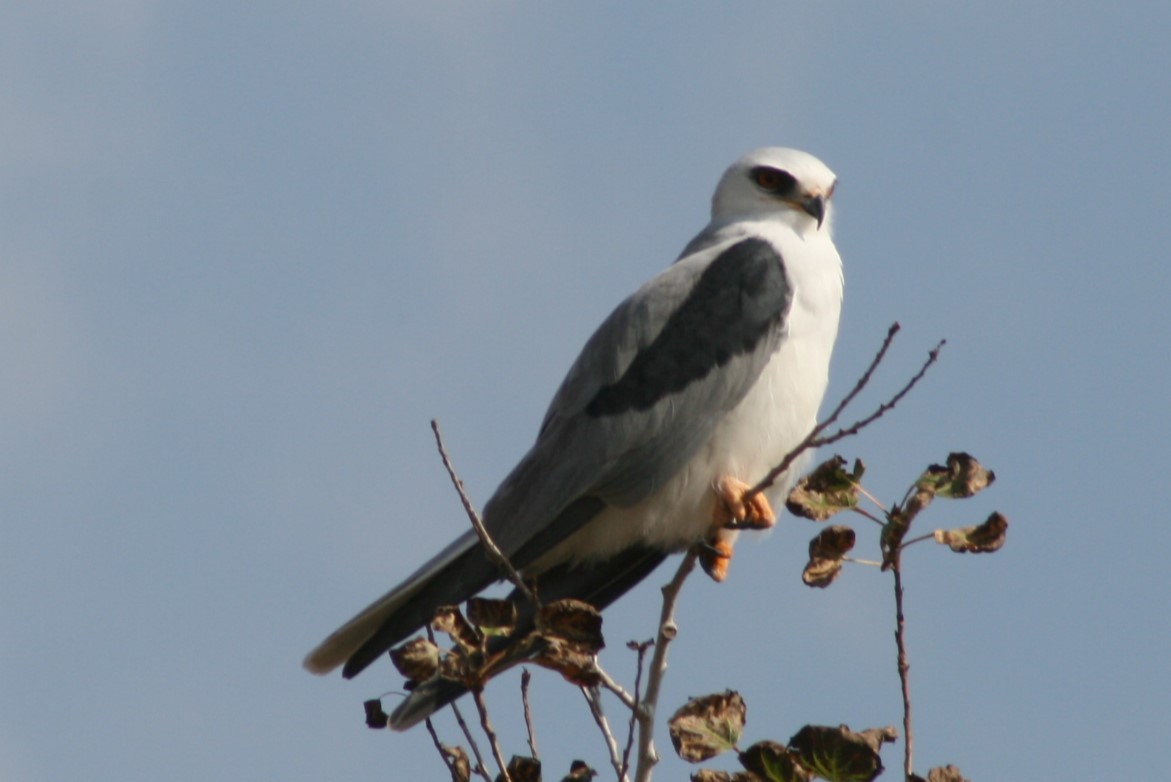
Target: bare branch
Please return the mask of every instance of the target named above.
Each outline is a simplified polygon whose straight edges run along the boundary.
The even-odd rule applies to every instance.
[[[901,574],[901,550],[895,550],[892,555],[891,568],[893,574],[896,609],[896,629],[895,634],[897,653],[897,666],[901,687],[903,705],[904,759],[904,777],[910,780],[913,768],[913,741],[911,701],[909,679],[909,663],[905,635],[905,619],[903,609],[903,588]]]
[[[582,686],[580,689],[587,702],[591,713],[602,734],[607,747],[610,761],[618,776],[619,782],[629,782],[619,758],[617,742],[610,729],[608,721],[603,712],[600,700],[600,690],[596,687],[588,687]]]
[[[455,472],[444,445],[438,422],[433,419],[431,423],[440,456],[475,531],[490,558],[495,562],[517,588],[535,606],[540,605],[536,596],[491,538],[480,517],[466,493],[462,481]]]
[[[470,690],[479,713],[481,726],[488,739],[494,757],[500,770],[500,774],[504,782],[512,782],[508,769],[504,761],[497,737],[488,715],[486,704],[483,698],[483,689],[478,687]]]
[[[452,702],[450,706],[456,718],[457,722],[465,736],[476,760],[476,768],[473,770],[478,774],[483,777],[486,782],[493,782],[484,763],[483,757],[473,736],[456,703]]]
[[[650,663],[646,696],[636,711],[639,728],[639,750],[635,782],[649,782],[653,767],[660,761],[653,744],[654,721],[662,683],[667,667],[667,649],[677,633],[674,617],[675,608],[682,585],[695,566],[698,556],[698,547],[692,547],[685,555],[672,580],[661,589],[664,597],[654,652]]]
[[[640,701],[641,697],[641,684],[644,668],[645,657],[648,649],[655,644],[653,639],[641,642],[629,642],[628,647],[637,652],[637,658],[635,687],[626,743],[624,747],[619,777],[624,780],[629,769],[630,754],[634,743],[635,728],[639,711],[641,707]]]
[[[605,689],[609,691],[613,694],[629,709],[633,711],[637,708],[637,695],[632,695],[628,692],[619,684],[599,665],[595,661],[594,672],[599,676],[599,684]]]
[[[539,755],[536,742],[534,726],[529,699],[529,688],[531,680],[531,674],[527,668],[522,668],[521,683],[521,691],[524,717],[527,731],[528,742],[532,759],[539,761]]]
[[[442,744],[430,718],[425,720],[425,725],[441,758],[453,779],[458,779],[467,769],[457,769],[457,757],[467,763],[467,756],[459,746],[451,749]]]

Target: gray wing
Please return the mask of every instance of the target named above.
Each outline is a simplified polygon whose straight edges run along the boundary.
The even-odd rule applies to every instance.
[[[534,445],[485,506],[484,522],[500,547],[522,567],[583,525],[606,505],[630,506],[647,496],[679,470],[710,436],[715,424],[744,398],[779,345],[792,297],[780,254],[768,241],[751,237],[726,242],[682,258],[622,303],[590,338],[554,397]]]

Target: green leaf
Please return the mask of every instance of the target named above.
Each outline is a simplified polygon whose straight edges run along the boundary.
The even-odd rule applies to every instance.
[[[813,778],[813,773],[803,767],[795,754],[782,744],[771,741],[762,741],[754,744],[738,756],[743,767],[756,777],[769,782],[810,782]]]
[[[855,460],[852,473],[845,470],[845,461],[842,457],[835,455],[801,478],[790,492],[786,501],[786,508],[795,515],[817,521],[823,521],[839,512],[856,507],[859,500],[859,482],[865,469],[861,460]]]
[[[993,483],[995,479],[995,473],[985,468],[972,455],[962,452],[955,452],[948,455],[946,465],[931,465],[917,481],[916,487],[921,490],[928,491],[934,496],[957,499],[971,497]]]
[[[844,725],[835,728],[807,725],[791,738],[789,744],[791,750],[797,754],[803,766],[831,782],[870,782],[882,772],[883,767],[877,746],[886,741],[893,741],[898,733],[892,728],[879,729],[856,734]]]
[[[730,691],[691,699],[672,716],[667,724],[673,745],[680,758],[692,763],[699,763],[734,748],[740,737],[746,720],[746,705],[739,693]]]
[[[840,573],[845,555],[852,549],[855,543],[855,533],[849,526],[833,525],[824,529],[809,542],[809,560],[802,574],[802,580],[807,586],[824,588],[831,584]]]
[[[982,524],[948,530],[936,530],[933,537],[938,543],[947,545],[954,551],[960,553],[988,553],[997,551],[1002,547],[1006,539],[1008,520],[1001,514],[995,511]]]

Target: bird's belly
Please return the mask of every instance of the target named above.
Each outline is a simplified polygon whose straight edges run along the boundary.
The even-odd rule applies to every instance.
[[[564,562],[585,562],[601,560],[638,544],[677,552],[706,536],[713,524],[716,499],[714,484],[721,477],[730,476],[752,485],[764,478],[815,425],[817,410],[825,388],[829,362],[814,358],[826,352],[812,350],[800,340],[789,339],[782,345],[748,395],[716,427],[712,435],[685,466],[654,493],[630,507],[610,506],[542,559],[537,568]],[[807,451],[765,494],[777,511],[794,480],[813,455]]]

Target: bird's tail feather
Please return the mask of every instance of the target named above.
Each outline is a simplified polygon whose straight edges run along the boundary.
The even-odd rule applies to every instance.
[[[476,590],[463,594],[460,588],[466,579],[450,577],[453,569],[463,569],[479,550],[478,541],[473,531],[469,531],[451,544],[397,586],[373,602],[325,639],[304,658],[303,665],[310,672],[322,675],[345,663],[349,672],[351,659],[375,638],[391,637],[393,633],[384,632],[384,627],[400,613],[420,603],[417,597],[429,591],[435,593],[443,592],[450,602],[459,602]],[[413,626],[402,631],[404,636],[431,619],[430,615],[423,611],[424,616]],[[373,655],[371,661],[396,641],[391,639],[387,645]],[[367,660],[346,676],[352,676],[367,665]],[[392,630],[400,627],[409,621],[394,621]],[[435,589],[437,583],[447,588]]]

